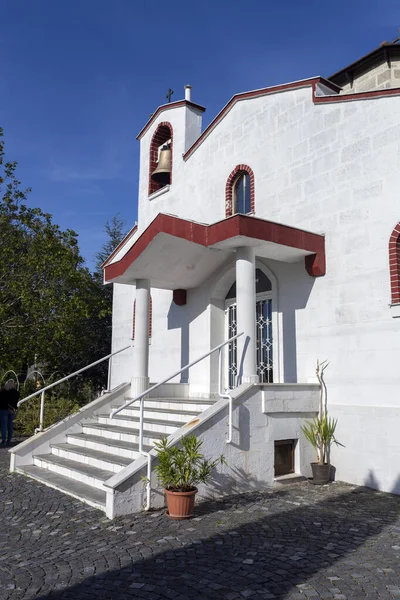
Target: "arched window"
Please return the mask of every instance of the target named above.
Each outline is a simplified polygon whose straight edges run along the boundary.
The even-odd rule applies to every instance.
[[[392,304],[400,304],[400,221],[394,229],[391,235],[389,243],[389,259],[390,269],[391,291],[391,300]]]
[[[226,216],[230,216],[234,214],[245,214],[254,213],[254,175],[252,169],[246,165],[238,165],[232,172],[227,181],[226,188]]]
[[[152,298],[150,295],[149,310],[149,338],[153,337],[152,336]],[[136,301],[135,299],[133,306],[133,311],[132,332],[132,340],[136,339],[135,338],[135,330],[136,310]]]
[[[150,144],[149,167],[149,181],[148,194],[150,195],[162,188],[172,183],[173,147],[173,130],[171,124],[167,122],[164,122],[159,124],[153,136]],[[169,148],[170,152],[170,173],[169,180],[164,181],[161,183],[153,180],[152,175],[158,164],[160,153],[163,148]]]
[[[233,203],[232,210],[233,214],[247,214],[251,212],[250,193],[250,177],[248,173],[241,173],[237,178],[233,186]]]

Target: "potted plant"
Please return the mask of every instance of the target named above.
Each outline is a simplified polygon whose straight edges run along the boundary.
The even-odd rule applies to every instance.
[[[321,485],[329,482],[330,478],[330,451],[332,443],[338,445],[342,445],[335,439],[335,432],[337,421],[325,414],[326,415],[316,417],[311,421],[306,421],[306,425],[301,428],[306,438],[316,450],[317,456],[317,462],[312,462],[311,465],[313,476],[313,483]]]
[[[311,465],[313,476],[313,483],[321,485],[329,482],[331,465],[330,462],[330,452],[332,443],[338,445],[342,445],[335,439],[335,432],[337,424],[337,419],[329,418],[327,407],[327,388],[324,379],[324,372],[329,364],[327,361],[320,363],[318,359],[317,364],[316,373],[320,386],[319,411],[318,416],[311,421],[306,421],[306,426],[300,427],[306,438],[316,450],[317,458],[317,462],[312,462]]]
[[[185,519],[192,516],[194,507],[198,484],[209,482],[213,471],[217,464],[227,464],[223,455],[213,461],[206,459],[200,451],[203,442],[192,435],[182,439],[181,447],[168,445],[167,437],[154,444],[157,453],[158,463],[155,470],[160,483],[165,489],[168,510],[167,513],[170,518],[177,519]]]

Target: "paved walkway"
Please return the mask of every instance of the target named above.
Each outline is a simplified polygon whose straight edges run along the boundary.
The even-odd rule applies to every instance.
[[[285,598],[291,599],[326,598],[339,600],[372,598],[379,599],[400,598],[400,498],[338,483],[320,488],[304,483],[266,492],[248,494],[198,506],[195,519],[175,523],[164,516],[163,511],[128,517],[111,522],[100,512],[21,476],[8,474],[8,451],[0,449],[0,600],[41,599],[74,600],[177,599],[262,599]]]

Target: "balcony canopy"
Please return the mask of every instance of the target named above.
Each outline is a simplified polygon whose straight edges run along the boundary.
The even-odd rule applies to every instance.
[[[188,289],[197,287],[214,272],[220,268],[238,247],[253,246],[257,256],[290,263],[304,261],[305,267],[310,276],[317,277],[325,274],[325,241],[324,236],[289,226],[245,215],[236,215],[210,225],[206,225],[169,215],[159,214],[126,251],[110,257],[104,267],[104,277],[106,282],[133,284],[138,279],[150,279],[152,287],[164,289]]]

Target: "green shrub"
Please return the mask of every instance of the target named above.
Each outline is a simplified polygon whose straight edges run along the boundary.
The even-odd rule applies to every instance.
[[[16,435],[29,436],[34,434],[35,428],[39,427],[40,419],[40,403],[41,399],[40,396],[28,400],[19,407],[14,424]],[[45,396],[44,415],[44,429],[63,419],[69,415],[77,412],[80,408],[79,404],[74,400],[48,394]]]
[[[306,421],[305,425],[301,427],[303,433],[315,450],[317,455],[317,462],[322,465],[325,464],[330,464],[330,452],[332,444],[341,445],[337,440],[335,436],[335,432],[337,424],[337,418],[336,420],[326,415],[322,417],[316,417],[311,421]]]
[[[164,438],[154,444],[157,453],[158,463],[155,468],[160,484],[165,488],[171,491],[180,491],[184,492],[194,490],[199,483],[206,483],[211,479],[214,468],[219,464],[226,464],[225,457],[221,455],[213,461],[204,458],[204,456],[200,451],[203,442],[193,435],[185,437],[181,440],[181,447],[175,446],[169,446],[167,438]]]

